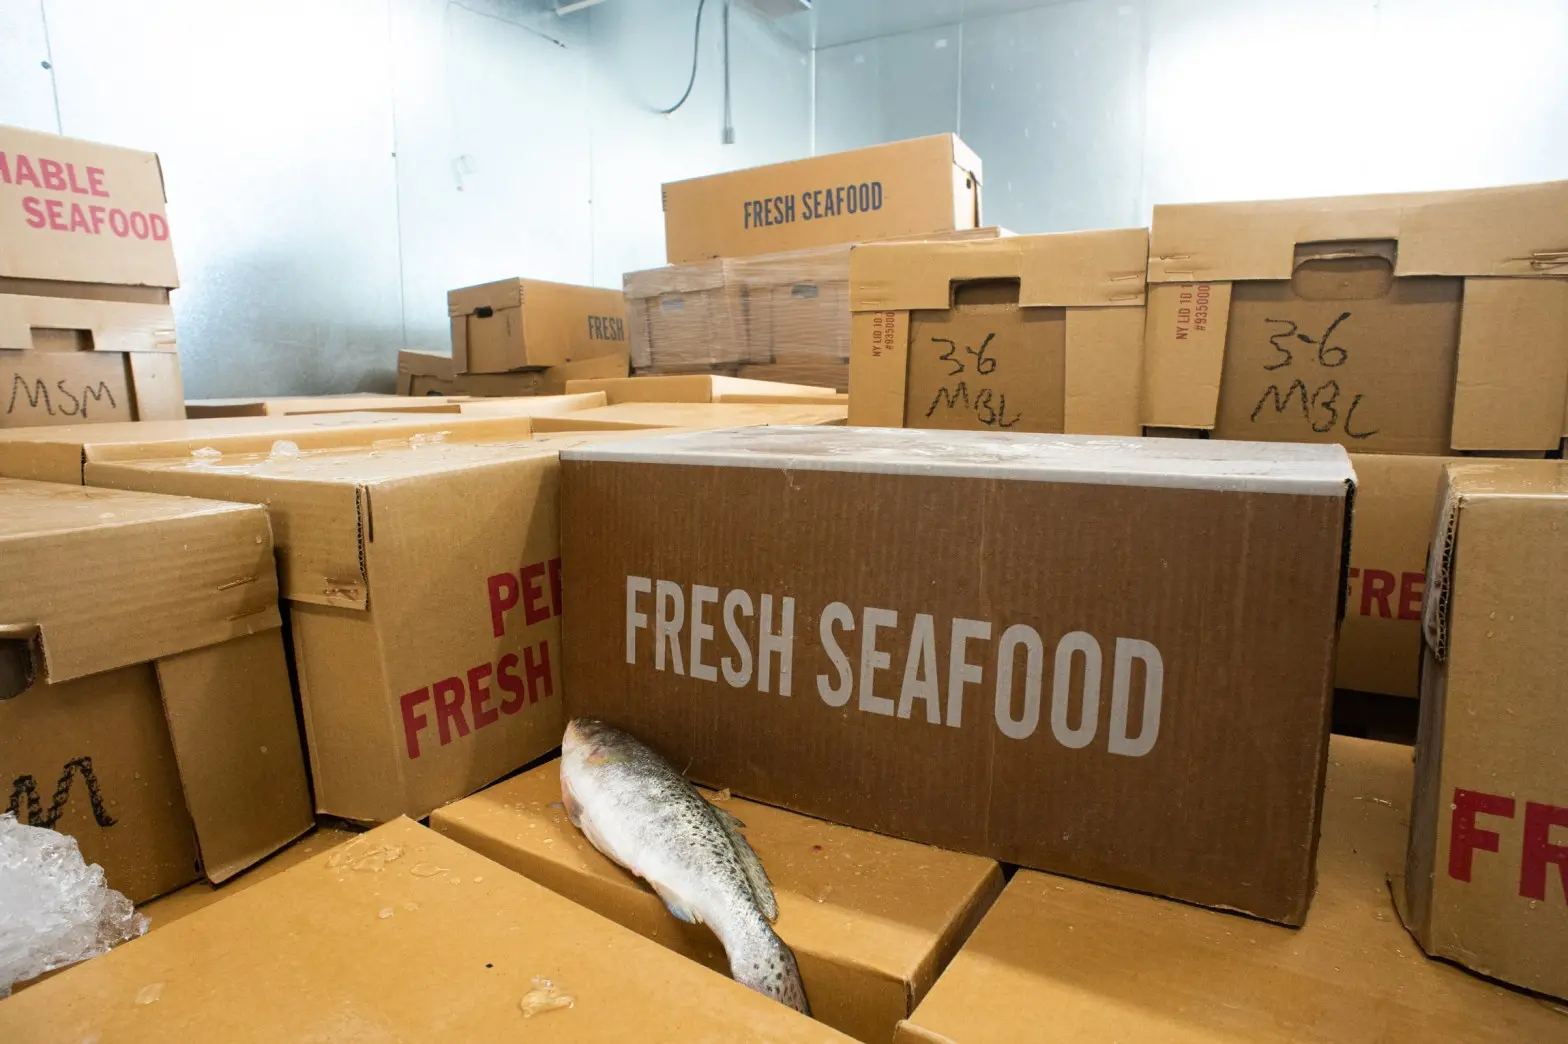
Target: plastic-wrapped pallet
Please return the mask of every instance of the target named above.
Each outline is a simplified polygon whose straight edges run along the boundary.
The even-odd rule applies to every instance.
[[[850,334],[848,295],[850,243],[750,258],[718,259],[629,273],[624,277],[632,370],[636,374],[721,373],[847,389]],[[990,239],[1005,234],[996,227],[912,238],[929,239]]]

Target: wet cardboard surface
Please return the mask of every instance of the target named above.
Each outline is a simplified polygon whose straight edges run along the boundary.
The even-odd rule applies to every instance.
[[[1350,478],[1348,460],[1338,448],[876,429],[749,428],[563,451],[562,512],[569,710],[627,727],[703,783],[863,829],[1296,923],[1310,902]],[[1032,520],[1073,518],[1067,529]]]
[[[1407,922],[1428,951],[1505,981],[1568,999],[1568,765],[1562,754],[1562,738],[1568,731],[1568,704],[1562,699],[1568,656],[1560,635],[1568,609],[1568,466],[1548,460],[1454,464],[1447,469],[1427,576],[1422,703],[1410,853],[1401,890]]]
[[[707,796],[746,824],[745,834],[763,862],[779,902],[778,932],[796,955],[815,1018],[862,1041],[886,1042],[898,1020],[907,1016],[1001,887],[1001,870],[995,862],[859,831],[710,791]],[[552,761],[431,814],[432,828],[579,903],[721,973],[728,974],[728,962],[716,937],[706,926],[679,923],[645,884],[601,855],[569,821],[561,805],[558,762]]]
[[[0,1002],[7,1039],[22,1044],[67,1040],[166,1041],[184,1037],[238,1042],[283,1040],[594,1041],[621,1039],[720,1041],[828,1041],[845,1039],[831,1030],[687,960],[408,820],[399,820],[271,878]],[[546,980],[573,1004],[526,1017],[521,1005],[550,991],[534,980]]]
[[[1400,865],[1405,845],[1411,776],[1409,747],[1335,736],[1330,754],[1317,899],[1303,929],[1293,930],[1021,870],[911,1019],[900,1028],[897,1044],[963,1044],[967,1042],[1156,1040],[1190,1044],[1242,1041],[1371,1044],[1441,1040],[1471,1044],[1568,1040],[1568,1012],[1425,957],[1396,917],[1386,877]]]

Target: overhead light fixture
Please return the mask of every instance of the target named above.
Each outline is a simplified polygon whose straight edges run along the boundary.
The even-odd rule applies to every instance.
[[[560,17],[595,5],[604,2],[604,0],[556,0],[555,13]]]
[[[738,0],[742,5],[764,19],[772,20],[812,11],[812,0]]]

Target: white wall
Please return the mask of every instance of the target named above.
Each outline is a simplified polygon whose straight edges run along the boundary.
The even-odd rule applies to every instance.
[[[1072,0],[954,21],[818,50],[816,108],[819,152],[944,130],[957,130],[984,159],[987,220],[1026,232],[1144,224],[1154,203],[1446,188],[1568,178],[1568,70],[1560,52],[1568,40],[1568,4],[1560,0]],[[867,0],[892,10],[897,0]]]
[[[619,287],[622,271],[663,263],[661,181],[805,155],[810,142],[809,61],[805,53],[738,11],[731,22],[736,145],[720,146],[720,3],[710,0],[704,22],[702,67],[692,99],[673,117],[650,112],[677,99],[689,73],[694,0],[616,0],[558,19],[546,0],[33,0],[0,0],[0,121],[160,152],[182,282],[175,304],[188,395],[199,396],[389,389],[399,347],[447,350],[446,289],[514,274]]]

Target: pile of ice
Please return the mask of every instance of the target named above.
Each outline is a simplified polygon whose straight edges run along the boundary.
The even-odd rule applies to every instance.
[[[51,829],[23,825],[10,813],[0,814],[0,997],[8,996],[12,985],[61,967],[102,954],[118,943],[144,934],[148,923],[123,895],[108,887],[101,866],[84,864],[76,840]]]

